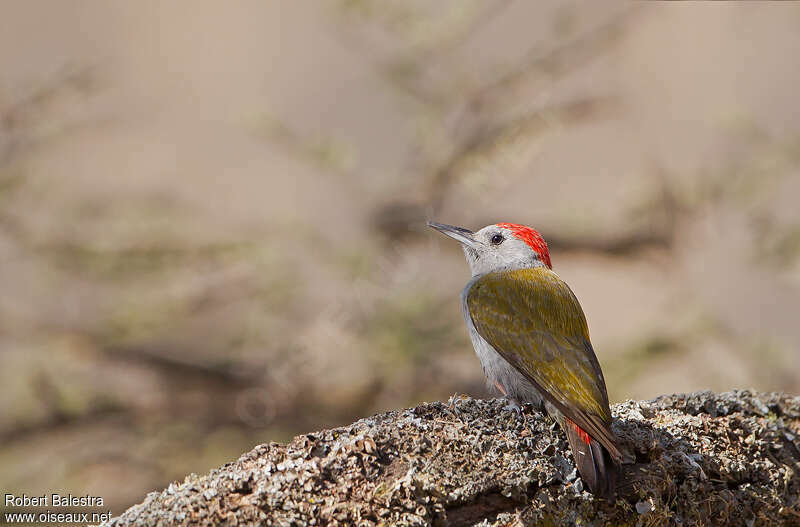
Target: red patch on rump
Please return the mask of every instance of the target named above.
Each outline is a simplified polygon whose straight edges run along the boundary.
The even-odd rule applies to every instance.
[[[529,227],[523,225],[508,223],[497,223],[498,227],[510,230],[515,237],[523,241],[535,251],[548,268],[552,269],[551,261],[547,244],[539,232]]]
[[[566,418],[568,424],[572,426],[581,440],[587,444],[591,444],[592,439],[590,435],[571,420],[568,418]]]

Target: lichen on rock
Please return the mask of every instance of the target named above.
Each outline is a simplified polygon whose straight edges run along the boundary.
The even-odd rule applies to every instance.
[[[709,392],[665,396],[649,401],[628,401],[613,406],[614,428],[630,455],[621,477],[625,480],[615,504],[595,498],[584,490],[563,434],[551,419],[528,407],[521,415],[504,410],[505,401],[452,397],[449,403],[435,402],[365,418],[348,426],[299,436],[287,445],[265,444],[202,477],[191,475],[108,522],[107,526],[197,525],[455,525],[800,525],[800,397],[739,391],[719,394]]]

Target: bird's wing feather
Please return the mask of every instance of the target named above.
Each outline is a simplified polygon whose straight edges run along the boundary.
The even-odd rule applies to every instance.
[[[552,271],[543,267],[489,273],[475,280],[465,295],[469,313],[478,332],[505,359],[531,381],[556,408],[607,447],[615,459],[619,453],[610,427],[611,418],[605,384],[601,369],[590,343],[585,316],[576,298],[567,285]]]

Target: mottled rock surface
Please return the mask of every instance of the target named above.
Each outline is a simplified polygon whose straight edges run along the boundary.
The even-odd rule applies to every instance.
[[[191,475],[106,523],[110,526],[197,525],[546,525],[800,525],[800,397],[738,391],[720,394],[704,393],[664,396],[651,401],[630,401],[614,405],[615,429],[631,455],[624,470],[631,483],[623,488],[615,504],[596,499],[584,491],[563,435],[551,419],[527,407],[521,416],[504,409],[505,401],[458,398],[366,418],[345,427],[298,436],[289,445],[265,444],[205,476]]]

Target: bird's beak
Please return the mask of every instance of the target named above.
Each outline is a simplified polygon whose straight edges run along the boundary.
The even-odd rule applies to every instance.
[[[460,227],[429,221],[428,220],[427,225],[454,239],[467,246],[474,247],[478,242],[474,237],[474,233],[467,229]]]

